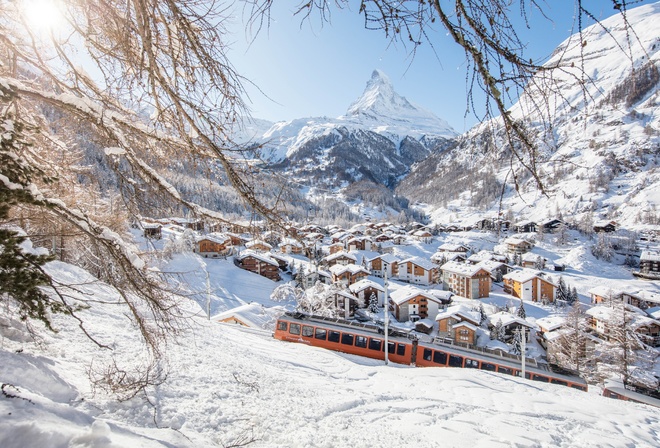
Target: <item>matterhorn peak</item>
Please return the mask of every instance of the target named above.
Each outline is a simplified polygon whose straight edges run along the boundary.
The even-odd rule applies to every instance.
[[[375,126],[382,130],[387,129],[391,132],[406,135],[438,135],[453,137],[456,133],[447,122],[439,118],[429,111],[410,102],[395,91],[392,83],[387,75],[379,69],[374,69],[363,93],[349,108],[345,116],[340,119],[358,122],[367,127]]]
[[[367,83],[366,87],[362,95],[349,108],[347,112],[347,116],[365,115],[387,115],[387,112],[395,109],[408,108],[412,109],[414,108],[406,99],[395,92],[392,84],[388,76],[381,70],[375,69],[372,73],[371,79]]]

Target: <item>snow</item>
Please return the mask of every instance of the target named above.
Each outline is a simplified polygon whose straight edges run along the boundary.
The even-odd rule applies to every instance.
[[[44,333],[36,344],[18,321],[0,320],[0,382],[9,384],[0,398],[0,446],[9,448],[32,446],[175,446],[179,447],[224,446],[254,438],[254,447],[436,446],[440,440],[444,446],[625,446],[652,447],[660,445],[660,415],[655,408],[600,397],[597,388],[587,393],[472,369],[414,368],[357,357],[273,339],[271,333],[208,321],[204,309],[207,275],[215,314],[238,307],[237,313],[250,307],[274,309],[270,294],[278,284],[238,268],[229,260],[216,259],[203,261],[195,254],[178,254],[160,269],[175,276],[193,293],[182,309],[190,315],[180,337],[167,344],[167,356],[161,364],[169,372],[165,383],[147,390],[147,396],[158,408],[152,408],[142,395],[122,403],[90,384],[89,373],[102,367],[112,353],[99,349],[78,330],[77,323],[64,316],[53,316],[58,333]],[[145,353],[113,290],[83,271],[61,262],[52,262],[48,269],[58,280],[78,285],[72,296],[96,299],[79,312],[97,339],[113,348],[113,353],[130,366],[138,365]],[[430,256],[438,245],[436,241],[428,245],[417,242],[396,249],[401,257]],[[552,314],[552,308],[525,302],[529,322]],[[484,303],[486,309],[512,301],[497,288]],[[585,273],[579,289],[587,290],[594,280]],[[472,308],[477,301],[455,298],[456,303]],[[478,234],[463,233],[460,237],[477,244]],[[408,287],[392,282],[390,287],[403,291]]]

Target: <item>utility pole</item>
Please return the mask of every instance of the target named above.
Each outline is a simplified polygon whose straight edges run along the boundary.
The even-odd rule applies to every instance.
[[[521,337],[521,374],[523,379],[525,379],[526,371],[525,373],[526,367],[526,332],[523,326],[521,325],[519,329]]]
[[[385,355],[384,359],[387,366],[389,362],[388,357],[388,337],[389,315],[388,283],[387,270],[387,264],[383,261],[384,273],[384,287],[385,291],[384,296],[384,345],[385,343],[384,350]]]

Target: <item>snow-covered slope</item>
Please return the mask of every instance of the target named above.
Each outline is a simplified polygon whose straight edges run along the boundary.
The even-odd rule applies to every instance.
[[[577,220],[586,216],[613,219],[626,226],[660,223],[660,216],[656,210],[660,203],[660,173],[658,155],[660,151],[660,76],[659,71],[660,45],[657,24],[660,19],[660,2],[628,10],[625,19],[620,13],[584,30],[582,34],[573,36],[560,45],[547,65],[560,65],[560,69],[538,75],[512,110],[513,116],[524,121],[531,131],[538,149],[534,159],[547,193],[543,194],[506,149],[505,134],[499,118],[479,125],[461,137],[455,150],[444,154],[436,154],[414,167],[411,173],[402,183],[397,193],[430,205],[428,209],[436,221],[447,221],[451,215],[447,210],[461,210],[464,216],[471,210],[480,215],[511,211],[514,218],[539,220],[558,214]],[[513,187],[514,174],[518,185]],[[505,195],[500,203],[500,192]]]
[[[89,372],[99,373],[112,354],[126,367],[138,365],[145,355],[136,333],[110,289],[101,284],[93,285],[87,273],[62,263],[52,263],[49,271],[58,279],[77,283],[79,292],[71,291],[70,301],[82,294],[94,298],[89,307],[79,313],[96,339],[110,346],[112,350],[101,349],[84,336],[74,320],[61,315],[54,318],[60,333],[46,333],[35,343],[18,322],[1,321],[0,382],[4,384],[0,400],[0,444],[3,448],[62,447],[190,447],[236,446],[271,447],[343,447],[478,446],[655,447],[660,445],[658,409],[604,398],[593,391],[586,393],[559,386],[528,381],[484,371],[446,368],[410,368],[275,340],[269,332],[247,331],[191,316],[181,336],[167,346],[167,358],[159,365],[170,373],[165,382],[124,403],[90,386]]]

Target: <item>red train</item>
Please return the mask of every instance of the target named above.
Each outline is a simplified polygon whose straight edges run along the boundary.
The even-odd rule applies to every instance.
[[[626,386],[623,382],[615,380],[606,380],[603,392],[603,396],[620,400],[646,404],[660,408],[660,390],[651,390],[630,385]]]
[[[378,359],[384,359],[385,338],[379,326],[346,321],[333,320],[299,314],[288,313],[278,318],[274,337],[280,340],[301,343],[347,353]],[[452,367],[473,368],[517,376],[521,376],[521,366],[519,361],[454,345],[420,342],[396,331],[388,335],[388,359],[393,362],[424,367]],[[588,384],[580,377],[558,373],[531,365],[526,368],[526,379],[566,386],[585,391]]]

